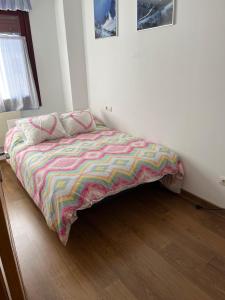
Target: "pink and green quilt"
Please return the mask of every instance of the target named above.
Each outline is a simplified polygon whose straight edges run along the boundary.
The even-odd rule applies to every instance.
[[[179,190],[183,177],[183,169],[179,157],[175,152],[164,146],[146,141],[116,130],[110,130],[103,126],[98,126],[98,130],[68,138],[62,138],[57,140],[45,142],[32,146],[26,146],[21,130],[16,127],[9,131],[6,138],[5,149],[10,155],[9,163],[23,186],[43,214],[49,227],[57,233],[63,244],[67,243],[71,225],[77,218],[77,211],[87,208],[106,197],[141,184],[162,179],[166,186],[172,189]]]

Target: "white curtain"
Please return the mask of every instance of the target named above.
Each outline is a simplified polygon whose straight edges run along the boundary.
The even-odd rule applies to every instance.
[[[20,36],[13,36],[0,35],[0,112],[26,110],[35,109],[39,109],[39,103],[35,84],[33,76],[30,62],[25,38]]]
[[[9,10],[13,11],[18,10],[25,11],[29,12],[32,8],[31,5],[30,0],[0,0],[0,10]]]

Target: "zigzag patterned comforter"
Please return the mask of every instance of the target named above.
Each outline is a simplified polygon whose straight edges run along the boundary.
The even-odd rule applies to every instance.
[[[182,166],[176,153],[161,145],[151,143],[146,141],[118,131],[108,129],[104,127],[92,133],[82,134],[74,137],[45,142],[34,146],[27,146],[24,142],[20,130],[16,128],[11,129],[8,133],[6,138],[5,149],[10,155],[10,164],[23,186],[32,198],[43,214],[49,227],[53,230],[57,232],[59,237],[63,244],[67,243],[71,225],[77,218],[77,211],[88,207],[108,196],[143,183],[152,182],[160,179],[167,175],[173,175],[165,178],[171,178],[163,182],[170,187],[174,187],[174,184],[182,182],[183,175]]]

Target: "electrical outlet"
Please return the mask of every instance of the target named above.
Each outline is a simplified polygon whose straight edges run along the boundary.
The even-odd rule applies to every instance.
[[[112,106],[106,106],[105,109],[107,112],[112,112]]]
[[[221,176],[219,179],[219,183],[224,186],[225,186],[225,176]]]

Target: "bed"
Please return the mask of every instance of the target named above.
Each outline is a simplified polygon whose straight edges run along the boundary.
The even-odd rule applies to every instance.
[[[183,170],[181,162],[177,154],[173,151],[161,145],[150,142],[116,130],[111,130],[100,123],[94,132],[81,134],[71,137],[45,142],[32,146],[27,146],[22,138],[20,130],[16,127],[11,128],[6,135],[5,150],[10,156],[9,162],[17,177],[44,216],[49,228],[57,233],[61,242],[66,246],[71,226],[77,218],[77,211],[87,208],[107,197],[142,184],[160,180],[169,188],[179,193],[183,178]]]

